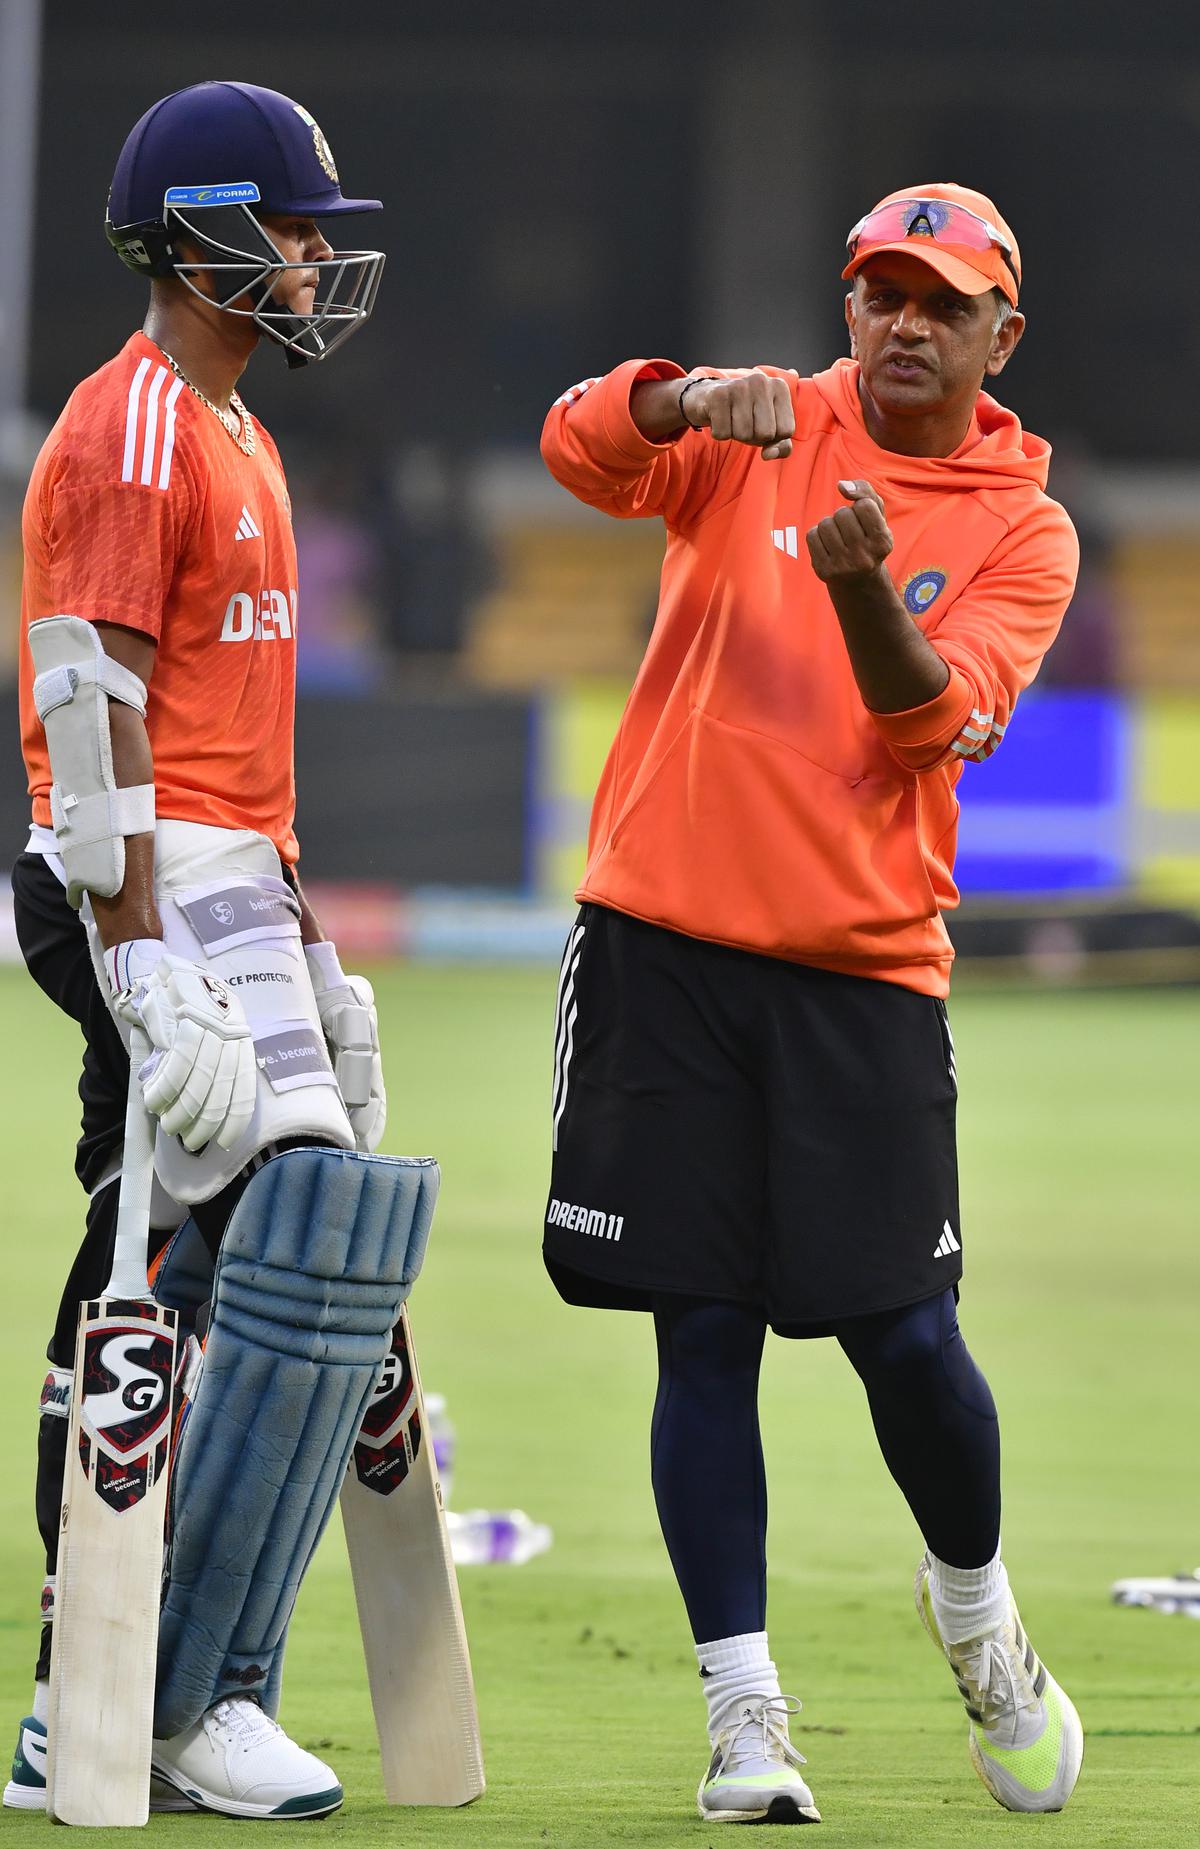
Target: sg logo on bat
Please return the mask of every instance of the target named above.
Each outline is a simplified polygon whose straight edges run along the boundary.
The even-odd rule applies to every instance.
[[[140,1321],[135,1308],[130,1315],[115,1315],[86,1329],[79,1422],[79,1455],[84,1472],[100,1497],[118,1513],[137,1505],[166,1466],[174,1356],[174,1315],[168,1328],[160,1320]]]

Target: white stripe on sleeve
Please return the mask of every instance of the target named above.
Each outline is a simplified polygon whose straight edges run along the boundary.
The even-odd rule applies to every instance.
[[[149,357],[143,357],[138,364],[129,387],[121,480],[126,483],[133,480],[133,466],[138,420],[140,394],[143,381],[151,363]]]
[[[592,377],[578,383],[567,390],[555,401],[556,405],[569,406],[575,402],[590,389],[600,382],[598,378]]]
[[[150,485],[153,478],[153,465],[158,423],[158,400],[164,383],[168,376],[166,367],[159,367],[154,374],[147,396],[146,422],[139,481],[144,485]]]
[[[165,490],[169,484],[175,438],[176,404],[183,387],[183,380],[174,378],[164,402],[165,417],[163,447],[157,483],[159,490]]]

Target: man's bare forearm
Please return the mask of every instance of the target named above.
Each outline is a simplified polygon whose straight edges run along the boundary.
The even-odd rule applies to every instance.
[[[630,413],[641,435],[650,441],[661,441],[682,433],[686,426],[680,413],[679,400],[681,390],[686,381],[682,379],[642,381],[634,385],[630,394]]]
[[[912,619],[895,588],[885,563],[894,546],[881,498],[868,481],[844,479],[836,484],[847,503],[818,522],[805,536],[815,575],[825,584],[840,625],[854,676],[866,707],[879,714],[910,711],[935,699],[949,683],[950,670]]]
[[[325,941],[325,934],[319,920],[308,901],[300,884],[294,868],[289,870],[289,882],[292,886],[300,906],[301,944],[310,945]]]
[[[842,631],[853,672],[865,705],[876,713],[906,712],[932,701],[947,687],[951,671],[910,616],[882,565],[867,578],[830,579],[827,588]]]

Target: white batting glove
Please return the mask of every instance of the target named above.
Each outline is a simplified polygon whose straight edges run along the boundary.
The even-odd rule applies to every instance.
[[[147,1110],[157,1116],[165,1133],[178,1135],[187,1150],[197,1151],[214,1139],[223,1149],[231,1148],[248,1128],[256,1101],[257,1071],[251,1031],[240,1002],[227,986],[195,963],[168,953],[160,940],[134,940],[105,951],[104,963],[118,1016],[146,1033],[154,1049],[138,1071]]]
[[[346,975],[341,968],[334,944],[324,941],[304,946],[306,959],[319,1015],[335,1074],[360,1153],[373,1153],[381,1142],[386,1124],[386,1097],[380,1053],[377,1013],[371,984],[363,977]]]

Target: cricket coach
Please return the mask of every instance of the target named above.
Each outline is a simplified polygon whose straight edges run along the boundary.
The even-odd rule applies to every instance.
[[[1000,1556],[1000,1451],[995,1402],[956,1325],[962,1242],[956,1175],[954,1050],[946,1014],[958,777],[998,748],[1070,601],[1079,553],[1067,514],[1045,494],[1049,448],[980,388],[1003,370],[1023,334],[1018,244],[989,198],[943,183],[891,193],[855,226],[847,242],[849,358],[810,378],[770,366],[733,371],[635,359],[565,392],[547,416],[541,449],[552,474],[578,498],[616,517],[661,516],[668,533],[657,622],[596,794],[579,916],[562,961],[555,1034],[554,1152],[544,1256],[568,1302],[653,1312],[660,1360],[651,1465],[660,1522],[696,1640],[712,1749],[698,1804],[708,1821],[817,1821],[764,1630],[766,1493],[756,1410],[764,1335],[835,1335],[864,1383],[880,1447],[927,1543],[915,1586],[919,1614],[956,1678],[970,1717],[970,1756],[989,1793],[1011,1811],[1059,1810],[1070,1797],[1083,1756],[1079,1717],[1026,1640]]]

